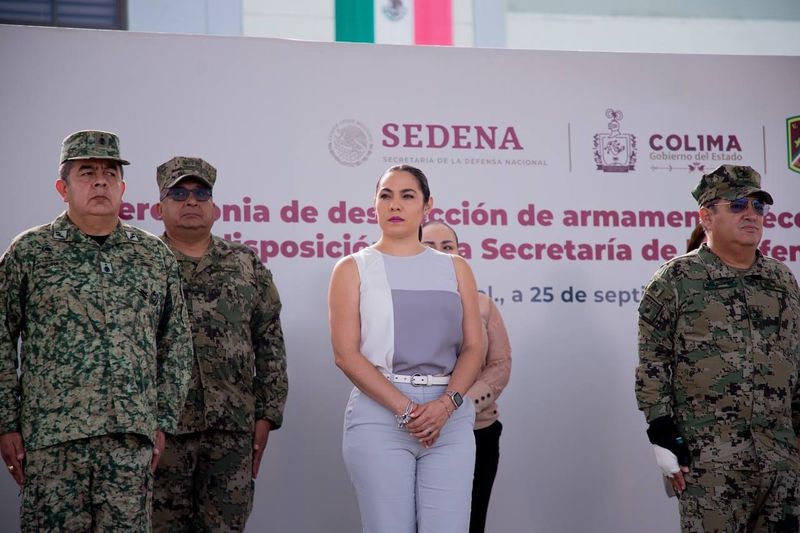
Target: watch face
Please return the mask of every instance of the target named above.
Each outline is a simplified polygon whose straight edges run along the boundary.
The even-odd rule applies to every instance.
[[[456,407],[460,407],[463,403],[463,399],[459,392],[452,392],[451,397]]]

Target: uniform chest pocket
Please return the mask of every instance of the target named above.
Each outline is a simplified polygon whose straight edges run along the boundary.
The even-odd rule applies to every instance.
[[[165,299],[166,288],[164,280],[165,274],[157,271],[152,264],[133,261],[123,270],[118,268],[119,274],[110,278],[107,282],[110,287],[108,294],[123,315],[127,314],[134,320],[146,320],[152,327],[156,327],[163,310]]]
[[[790,297],[787,291],[770,279],[749,279],[748,284],[747,297],[750,316],[754,334],[759,336],[762,342],[766,342],[773,346],[780,346],[784,349],[790,348],[785,344],[799,332],[793,331],[796,327],[796,322],[792,317]]]
[[[713,280],[701,291],[689,296],[684,302],[679,325],[679,337],[683,344],[683,352],[690,353],[700,351],[710,354],[734,351],[740,348],[749,334],[748,312],[744,292],[735,280]]]
[[[228,280],[222,287],[219,300],[217,303],[217,310],[228,322],[242,322],[248,320],[252,306],[252,292],[249,285],[245,284],[242,279],[232,276]]]
[[[253,304],[254,291],[252,282],[248,280],[239,268],[226,266],[218,266],[208,272],[207,278],[195,280],[193,291],[193,298],[199,298],[203,300],[202,307],[212,311],[216,319],[229,323],[237,323],[249,320]]]
[[[699,293],[695,298],[685,302],[678,323],[678,342],[681,348],[676,351],[675,382],[681,384],[682,396],[693,401],[712,402],[726,394],[725,384],[728,376],[738,376],[742,371],[742,363],[741,350],[745,343],[745,333],[736,327],[737,320],[731,321],[731,317],[741,315],[741,311],[735,301],[734,289],[730,287],[708,292]]]
[[[61,259],[43,259],[36,264],[33,275],[30,293],[34,300],[48,300],[52,299],[59,300],[71,297],[80,298],[81,293],[93,287],[98,274],[92,271],[83,263]]]

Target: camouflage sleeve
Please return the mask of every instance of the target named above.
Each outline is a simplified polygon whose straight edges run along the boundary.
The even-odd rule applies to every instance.
[[[20,432],[19,413],[19,399],[20,391],[17,373],[18,359],[17,349],[19,336],[23,323],[23,304],[25,296],[24,276],[21,272],[20,265],[15,256],[13,244],[0,259],[0,294],[3,298],[0,302],[0,357],[0,433]]]
[[[792,302],[793,311],[790,319],[793,323],[790,335],[793,341],[791,348],[793,352],[792,356],[795,362],[796,375],[795,376],[795,388],[793,394],[791,407],[792,411],[792,421],[795,434],[800,440],[800,290],[796,279],[788,268],[789,284],[793,295]]]
[[[281,302],[271,274],[254,255],[256,278],[258,285],[258,300],[251,321],[251,330],[256,369],[254,381],[255,404],[255,419],[268,419],[272,424],[274,430],[283,424],[283,410],[288,390],[287,367],[284,339],[280,319]]]
[[[182,293],[180,273],[174,256],[165,248],[164,261],[168,282],[167,292],[157,335],[158,397],[158,409],[157,420],[159,429],[168,433],[176,433],[182,409],[186,400],[191,372],[193,356],[193,346],[187,311]]]
[[[639,307],[638,338],[639,364],[636,369],[635,390],[639,409],[643,411],[648,422],[660,417],[672,415],[673,384],[674,338],[677,300],[674,288],[662,277],[657,274],[647,287]]]
[[[794,431],[798,439],[800,439],[800,348],[796,352],[796,360],[799,360],[798,369],[796,377],[795,388],[792,400],[792,419]]]

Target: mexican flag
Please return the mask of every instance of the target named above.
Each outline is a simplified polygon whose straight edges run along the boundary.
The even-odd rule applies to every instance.
[[[369,42],[390,44],[452,45],[453,26],[452,21],[452,0],[335,0],[336,41],[353,42]]]

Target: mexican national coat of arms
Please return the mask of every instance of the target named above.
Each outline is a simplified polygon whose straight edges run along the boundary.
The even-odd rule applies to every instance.
[[[407,8],[402,0],[388,0],[381,10],[388,20],[395,22],[403,18],[407,12]]]

